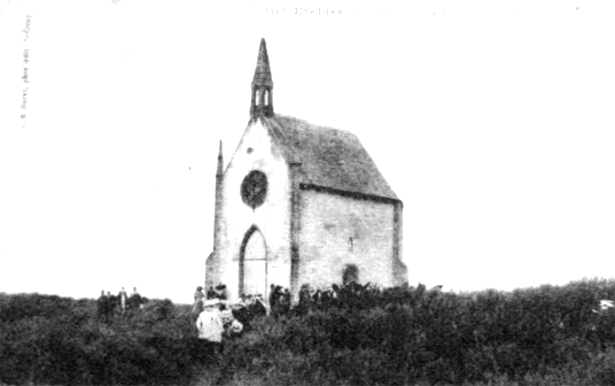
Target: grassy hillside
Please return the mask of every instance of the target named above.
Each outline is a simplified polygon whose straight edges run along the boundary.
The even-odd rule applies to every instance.
[[[8,384],[83,385],[189,384],[254,385],[393,385],[474,384],[511,385],[540,384],[615,385],[615,316],[612,311],[596,312],[600,299],[615,299],[615,282],[595,280],[509,292],[487,291],[469,294],[454,294],[418,287],[386,289],[356,286],[324,292],[319,298],[278,318],[258,317],[251,321],[251,330],[239,337],[225,341],[222,354],[212,354],[197,337],[188,306],[174,304],[168,300],[151,300],[143,310],[123,314],[116,312],[107,317],[100,314],[95,299],[78,300],[38,294],[0,295],[0,381]]]

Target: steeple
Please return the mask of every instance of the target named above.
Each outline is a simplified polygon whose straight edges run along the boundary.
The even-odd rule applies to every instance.
[[[214,283],[214,279],[218,274],[218,269],[220,252],[222,221],[222,208],[223,192],[222,188],[223,178],[223,153],[222,140],[219,143],[219,151],[217,161],[217,167],[215,179],[215,200],[214,223],[214,232],[213,250],[206,260],[205,284],[205,288],[213,287]]]
[[[222,140],[219,143],[219,152],[217,160],[217,168],[215,182],[215,201],[214,224],[214,253],[218,253],[220,241],[221,211],[222,200],[223,166],[223,149]]]
[[[261,39],[254,77],[251,86],[251,105],[250,114],[253,119],[261,116],[269,117],[274,115],[272,100],[272,92],[273,84],[265,40]]]
[[[216,177],[217,179],[222,177],[223,175],[223,147],[221,139],[219,142],[219,152],[217,160],[217,168]]]

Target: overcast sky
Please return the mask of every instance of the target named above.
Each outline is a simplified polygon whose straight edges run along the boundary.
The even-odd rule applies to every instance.
[[[235,1],[229,2],[126,0],[1,1],[0,5],[0,291],[50,293],[76,297],[97,297],[102,289],[114,292],[136,286],[143,295],[190,303],[194,287],[204,282],[204,261],[212,249],[215,169],[218,141],[223,140],[225,160],[229,160],[249,120],[250,87],[261,37],[266,38],[274,84],[275,112],[356,133],[404,205],[404,259],[408,266],[410,284],[444,285],[444,290],[508,289],[615,275],[615,12],[609,1],[585,1],[483,1],[380,2],[290,1]],[[24,63],[24,49],[29,49],[28,63]]]

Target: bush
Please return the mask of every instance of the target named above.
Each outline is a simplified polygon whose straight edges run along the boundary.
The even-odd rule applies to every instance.
[[[102,321],[97,318],[95,300],[83,301],[34,294],[30,295],[3,296],[0,344],[0,381],[12,384],[36,383],[70,385],[74,384],[93,385],[112,384],[167,384],[188,383],[204,359],[201,346],[185,306],[176,306],[168,300],[152,301],[149,308],[140,313],[115,315],[114,319]],[[27,309],[35,305],[41,309]]]
[[[149,384],[190,384],[200,380],[206,384],[323,384],[332,385],[483,384],[606,385],[615,383],[615,313],[594,313],[599,299],[615,297],[615,282],[594,280],[505,292],[490,290],[475,293],[457,294],[427,289],[423,286],[382,289],[368,285],[354,285],[322,291],[307,303],[278,318],[251,315],[248,319],[251,329],[238,338],[227,340],[220,355],[212,354],[205,343],[197,338],[193,316],[188,305],[175,305],[169,299],[151,301],[140,311],[113,314],[104,318],[99,317],[95,300],[76,300],[44,295],[0,295],[0,381],[11,384],[122,385]]]

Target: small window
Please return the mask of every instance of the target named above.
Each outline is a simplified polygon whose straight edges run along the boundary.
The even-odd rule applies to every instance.
[[[267,107],[269,103],[268,95],[269,97],[268,93],[269,95],[268,91],[265,91],[264,98],[264,103]]]
[[[358,269],[356,265],[352,264],[346,266],[343,272],[343,285],[347,285],[351,283],[352,282],[358,283]]]
[[[260,103],[260,90],[257,89],[255,93],[255,104],[257,107]]]

